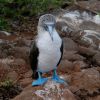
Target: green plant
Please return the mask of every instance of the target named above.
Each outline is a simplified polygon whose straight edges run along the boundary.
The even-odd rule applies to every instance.
[[[3,18],[0,17],[0,30],[2,30],[7,29],[8,25],[7,21]]]
[[[96,13],[100,16],[100,12]]]
[[[6,79],[5,81],[1,82],[0,83],[0,100],[2,99],[3,100],[3,99],[6,100],[10,100],[20,93],[22,90],[21,86],[19,84],[15,83],[12,83],[14,82],[10,79]]]
[[[13,86],[13,84],[12,80],[8,79],[2,82],[0,82],[0,87],[9,88]]]
[[[66,3],[71,3],[75,1],[73,0],[0,0],[0,13],[5,16],[10,17],[15,17],[13,16],[19,17],[19,15],[24,16],[22,15],[26,15],[28,16],[42,13],[49,10],[51,8],[56,8],[60,7],[63,3],[68,2]]]
[[[51,9],[55,9],[60,7],[61,5],[65,3],[69,3],[69,4],[74,2],[76,0],[0,0],[0,30],[3,30],[8,29],[9,21],[4,19],[19,20],[21,20],[25,18],[26,17],[28,17],[41,14],[42,13],[47,12]]]

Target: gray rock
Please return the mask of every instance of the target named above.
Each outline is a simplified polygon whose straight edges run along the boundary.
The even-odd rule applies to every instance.
[[[11,79],[12,81],[16,81],[18,77],[18,74],[14,71],[12,71],[7,74],[7,79]]]
[[[88,64],[87,64],[83,61],[77,61],[73,62],[74,65],[77,64],[79,65],[81,69],[89,67]]]
[[[71,73],[73,69],[73,63],[67,60],[62,60],[58,68],[58,71],[62,72],[66,72]]]
[[[96,54],[95,55],[93,58],[93,61],[97,63],[96,64],[100,66],[100,52],[99,52]]]
[[[89,69],[85,69],[80,72],[76,72],[71,74],[71,83],[70,87],[71,91],[72,91],[78,95],[84,96],[84,97],[89,94],[92,95],[95,93],[96,93],[100,92],[98,90],[100,87],[100,75],[99,71],[98,71],[93,68],[87,68]],[[82,90],[85,91],[83,94]]]
[[[78,52],[74,51],[64,51],[63,58],[64,59],[71,61],[76,61],[77,60],[82,61],[80,60],[85,60],[85,57],[82,56],[76,53]]]
[[[67,85],[62,84],[62,85],[58,83],[54,82],[53,81],[49,79],[48,82],[41,87],[42,86],[34,87],[34,88],[30,85],[25,88],[24,88],[23,92],[19,95],[17,96],[13,99],[11,100],[50,100],[48,99],[53,100],[63,100],[61,99],[66,100],[67,97],[67,100],[77,100],[76,96],[65,86]]]
[[[84,46],[79,46],[79,53],[85,55],[89,56],[93,56],[98,52],[92,48],[82,47]]]
[[[68,51],[78,51],[78,46],[72,39],[68,38],[63,38],[64,46],[65,50]]]
[[[29,58],[28,60],[29,56],[29,52],[30,48],[28,47],[24,47],[26,46],[22,47],[16,47],[14,48],[14,52],[12,54],[14,57],[23,59],[28,62]]]

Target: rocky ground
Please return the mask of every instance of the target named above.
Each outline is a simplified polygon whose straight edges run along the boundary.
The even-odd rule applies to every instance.
[[[53,13],[56,17],[57,21],[57,30],[61,36],[63,40],[64,44],[64,52],[63,57],[58,69],[58,72],[61,78],[65,80],[67,84],[60,84],[53,82],[50,78],[47,83],[42,86],[33,87],[31,86],[31,82],[33,81],[31,77],[32,73],[30,66],[28,57],[31,44],[34,39],[34,34],[36,34],[36,27],[37,23],[31,27],[35,26],[34,27],[34,32],[18,32],[15,34],[9,35],[7,36],[3,34],[0,34],[0,82],[1,80],[0,89],[0,100],[100,100],[100,18],[94,13],[98,10],[93,10],[94,12],[87,10],[82,8],[82,9],[75,7],[73,8],[75,9],[69,8],[68,8],[64,10],[60,10]],[[46,76],[51,77],[52,72],[43,75]],[[11,84],[10,82],[9,80],[11,80]]]

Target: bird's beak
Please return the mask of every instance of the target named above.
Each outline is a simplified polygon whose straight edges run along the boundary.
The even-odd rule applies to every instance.
[[[52,40],[53,40],[53,29],[52,25],[48,25],[48,30]]]

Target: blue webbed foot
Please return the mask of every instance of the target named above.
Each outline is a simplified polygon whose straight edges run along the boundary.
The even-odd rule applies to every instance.
[[[47,82],[48,78],[40,78],[42,79],[37,79],[37,80],[32,82],[32,86],[37,86],[42,85]]]
[[[66,82],[62,79],[58,77],[60,76],[55,76],[57,77],[53,77],[52,80],[57,82],[58,83],[64,83]]]
[[[42,78],[40,72],[38,72],[38,74],[39,78],[35,81],[32,82],[32,86],[37,86],[42,85],[47,82],[48,78]]]
[[[65,81],[58,76],[56,71],[55,69],[53,75],[52,80],[57,82],[58,83],[67,83]]]

